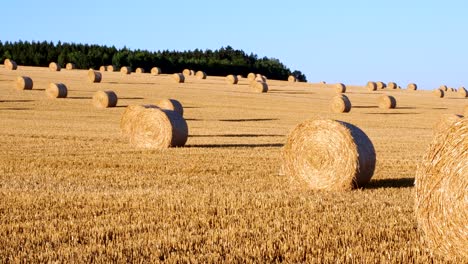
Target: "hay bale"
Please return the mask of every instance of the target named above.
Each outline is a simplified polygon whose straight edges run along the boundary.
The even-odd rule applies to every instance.
[[[49,64],[49,69],[52,71],[60,71],[61,69],[60,65],[56,64],[58,63],[52,62]]]
[[[76,69],[76,65],[73,63],[67,63],[66,66],[66,70],[71,70]]]
[[[448,91],[448,89],[447,85],[442,85],[438,88],[445,92],[446,91]]]
[[[254,92],[259,93],[267,93],[268,91],[268,84],[265,82],[257,81],[253,81],[250,86]]]
[[[407,85],[407,89],[412,91],[416,91],[417,89],[417,85],[415,83],[411,83]]]
[[[123,74],[131,74],[132,69],[130,68],[132,67],[124,66],[122,68],[121,66],[120,72]]]
[[[387,95],[381,95],[378,100],[378,104],[379,108],[386,109],[392,109],[396,108],[397,103],[395,98],[393,96]]]
[[[465,105],[464,110],[464,116],[467,117],[468,117],[468,105]]]
[[[255,78],[256,81],[267,82],[267,78],[264,76],[260,74],[257,74]]]
[[[16,88],[19,90],[29,90],[33,89],[33,82],[31,78],[26,76],[18,76],[16,82]]]
[[[375,82],[369,81],[368,83],[367,81],[366,87],[368,91],[376,91],[377,89],[377,84]]]
[[[435,89],[433,92],[433,95],[438,98],[443,98],[445,93],[444,90],[443,91],[440,87],[439,89]]]
[[[156,103],[156,105],[160,108],[165,110],[169,110],[174,111],[178,113],[182,116],[184,111],[182,104],[177,100],[173,99],[163,99]]]
[[[429,148],[418,167],[415,179],[415,211],[418,228],[427,244],[434,253],[454,263],[464,263],[468,258],[468,226],[467,222],[468,214],[468,118],[463,118],[434,135]]]
[[[182,72],[183,75],[186,76],[190,76],[191,74],[191,70],[189,69],[184,69]]]
[[[174,73],[172,76],[173,80],[177,83],[184,83],[185,81],[185,76],[181,73]]]
[[[386,84],[384,82],[378,81],[377,83],[376,81],[377,88],[378,90],[385,89],[386,88]]]
[[[100,72],[104,72],[107,71],[107,66],[100,66],[99,70]]]
[[[454,123],[460,121],[463,117],[462,115],[454,114],[443,114],[435,124],[433,127],[433,130],[435,134],[436,134],[447,129],[449,127]]]
[[[197,77],[195,78],[202,79],[206,79],[207,76],[205,72],[201,71],[197,71],[195,75]]]
[[[354,125],[345,122],[333,120],[309,120],[300,124],[290,133],[288,137],[282,153],[284,173],[293,179],[298,180],[302,183],[304,182],[312,189],[318,190],[345,191],[362,187],[369,182],[374,172],[376,160],[376,155],[374,147],[371,141],[363,131]]]
[[[254,73],[250,73],[247,75],[247,79],[250,81],[254,81],[256,77],[256,74]]]
[[[295,76],[291,75],[288,77],[288,82],[296,82],[297,80]]]
[[[89,70],[88,73],[88,80],[92,83],[100,83],[102,79],[102,75],[101,72],[96,71],[92,70]]]
[[[458,93],[458,97],[463,98],[464,98],[468,97],[468,93],[466,89],[464,87],[460,87],[458,90],[457,95]]]
[[[347,113],[351,111],[352,105],[349,99],[346,95],[340,94],[341,95],[334,96],[331,101],[330,103],[330,107],[333,113]]]
[[[138,147],[156,149],[165,149],[171,147],[181,147],[185,145],[188,137],[188,127],[184,118],[178,112],[161,109],[154,105],[132,105],[127,107],[121,118],[120,126],[123,134],[129,139],[130,143]]]
[[[107,91],[97,91],[93,96],[92,101],[93,105],[97,108],[104,108],[113,107],[117,106],[118,98],[115,92],[109,90]]]
[[[135,73],[141,74],[146,72],[145,71],[144,69],[139,67],[139,69],[138,67],[135,71]]]
[[[151,75],[160,75],[161,73],[161,69],[158,67],[153,67],[151,70]]]
[[[110,72],[114,72],[115,71],[115,67],[112,65],[108,65],[107,67],[107,71]]]
[[[190,74],[191,76],[195,76],[195,71],[194,70],[190,70]]]
[[[454,88],[451,88],[452,93],[453,92],[457,92],[458,91]]]
[[[398,87],[398,85],[394,82],[390,82],[387,84],[387,88],[390,89],[397,89]]]
[[[336,83],[338,84],[334,84],[333,86],[335,90],[336,93],[345,93],[346,91],[346,86],[342,83]]]
[[[240,80],[244,77],[242,75],[237,75],[238,80]]]
[[[65,84],[61,83],[50,83],[47,89],[45,90],[46,94],[49,98],[66,98],[67,96],[67,88]]]
[[[233,85],[238,84],[238,79],[236,75],[228,75],[225,80],[228,84],[232,84]]]
[[[11,70],[17,70],[17,63],[14,61],[10,59],[5,59],[4,61],[4,65],[6,69]]]

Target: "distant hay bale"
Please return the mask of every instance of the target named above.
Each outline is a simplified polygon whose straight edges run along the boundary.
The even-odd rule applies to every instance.
[[[335,113],[347,113],[351,111],[352,105],[349,99],[346,95],[342,94],[336,96],[334,96],[331,101],[330,104],[330,109]]]
[[[415,211],[418,228],[430,249],[436,254],[455,263],[464,263],[468,258],[468,226],[467,222],[468,216],[468,125],[468,118],[463,118],[453,124],[446,129],[434,135],[429,148],[418,167],[415,178]]]
[[[59,65],[55,62],[51,62],[49,65],[49,69],[52,71],[60,71],[61,69],[60,65]]]
[[[264,76],[260,74],[257,74],[255,78],[256,81],[267,82],[267,78]]]
[[[100,83],[102,79],[102,73],[94,70],[88,70],[88,80],[92,83]]]
[[[242,75],[237,75],[238,80],[240,80],[244,77]]]
[[[296,82],[297,81],[295,76],[291,75],[288,77],[288,82]]]
[[[169,110],[174,111],[178,113],[182,116],[183,116],[184,110],[182,105],[178,100],[172,99],[163,99],[156,103],[156,105],[160,108],[165,110]]]
[[[232,85],[238,84],[238,79],[236,75],[227,75],[225,81],[229,84],[234,84]]]
[[[397,89],[398,87],[398,85],[394,82],[390,82],[387,84],[387,88],[390,89]]]
[[[433,130],[435,134],[445,130],[450,127],[453,123],[457,122],[463,118],[463,116],[462,115],[454,114],[443,114],[435,124],[433,127]]]
[[[438,98],[443,98],[445,94],[444,90],[443,90],[439,88],[440,89],[436,89],[433,91],[433,95]]]
[[[386,88],[386,84],[384,82],[378,81],[377,83],[376,81],[377,88],[378,90],[385,89]]]
[[[446,91],[448,91],[448,89],[447,85],[442,85],[438,88],[445,92]]]
[[[49,98],[66,98],[67,96],[67,88],[65,84],[61,83],[50,83],[47,89],[45,90],[46,94]]]
[[[377,89],[377,84],[375,82],[369,81],[368,83],[367,81],[366,87],[368,91],[376,91]]]
[[[283,172],[294,180],[298,180],[301,184],[305,182],[311,189],[319,190],[340,191],[345,191],[362,187],[369,182],[373,175],[375,169],[376,155],[374,147],[371,141],[363,131],[354,125],[345,122],[333,120],[308,120],[298,125],[289,135],[282,154],[283,166]]]
[[[458,90],[458,97],[463,98],[468,97],[468,93],[466,89],[464,87],[460,87]]]
[[[73,63],[67,63],[66,66],[66,70],[71,70],[76,69],[76,65]]]
[[[268,89],[268,84],[265,82],[257,81],[253,81],[255,82],[252,82],[250,86],[251,86],[252,90],[257,93],[267,93],[269,88]]]
[[[100,72],[104,72],[107,71],[107,66],[100,66],[99,70]]]
[[[202,79],[206,79],[207,76],[205,72],[201,71],[197,71],[195,75],[197,77],[195,78]]]
[[[411,83],[407,85],[407,89],[409,90],[416,91],[417,89],[417,85],[415,83]]]
[[[5,59],[4,61],[4,65],[6,69],[11,70],[17,70],[17,63],[13,60],[9,59]]]
[[[115,67],[112,65],[108,65],[107,67],[107,71],[110,72],[114,72],[115,71]]]
[[[121,66],[120,72],[123,74],[131,74],[132,69],[130,68],[132,67],[124,66],[122,68]]]
[[[345,93],[346,91],[346,86],[342,83],[336,83],[338,84],[334,84],[334,88],[336,93]]]
[[[396,108],[397,103],[396,99],[392,96],[388,95],[381,95],[378,100],[378,104],[379,108],[384,109],[392,109]]]
[[[174,73],[172,76],[173,80],[177,83],[184,83],[185,81],[185,76],[181,73]]]
[[[145,70],[142,68],[140,67],[136,69],[135,72],[136,73],[140,74],[145,73]]]
[[[454,88],[450,88],[452,92],[456,92],[457,90]]]
[[[113,91],[107,90],[109,91],[97,91],[93,96],[92,101],[93,105],[97,108],[103,108],[114,107],[117,105],[118,99],[117,95]]]
[[[186,76],[190,76],[191,74],[191,70],[189,69],[184,69],[182,72],[183,75]]]
[[[161,73],[161,69],[158,67],[153,67],[151,70],[151,75],[160,75]]]
[[[247,75],[247,79],[250,81],[254,81],[256,77],[256,74],[254,73],[250,73]]]
[[[121,118],[120,126],[123,134],[125,136],[129,139],[130,143],[138,147],[154,149],[165,149],[171,147],[181,147],[185,145],[188,137],[188,127],[184,118],[178,113],[174,111],[166,110],[160,108],[154,105],[132,105],[127,107]]]
[[[195,71],[194,70],[190,70],[190,74],[191,76],[195,76]]]
[[[29,90],[33,89],[33,81],[30,77],[24,76],[18,76],[16,82],[16,88],[19,90]]]

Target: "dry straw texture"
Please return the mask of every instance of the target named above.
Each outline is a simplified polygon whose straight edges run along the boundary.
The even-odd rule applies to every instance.
[[[430,146],[417,170],[415,184],[415,190],[416,194],[415,205],[416,216],[419,230],[423,233],[426,242],[435,253],[441,256],[454,261],[453,263],[466,263],[468,259],[468,162],[468,118],[463,118],[436,134],[434,136]]]
[[[116,71],[115,70],[115,67],[112,65],[108,65],[107,67],[107,71],[112,72]]]
[[[131,74],[131,67],[126,66],[122,66],[124,67],[121,67],[120,72],[123,74]]]
[[[450,126],[456,122],[460,121],[463,117],[462,115],[454,114],[443,114],[436,123],[433,128],[433,130],[435,134],[440,133],[440,132],[445,130],[450,127]]]
[[[468,97],[468,93],[466,89],[464,87],[460,87],[458,90],[458,97],[463,98]]]
[[[230,75],[226,76],[226,79],[225,79],[228,84],[236,84],[238,83],[238,79],[236,75]]]
[[[346,91],[346,86],[342,83],[338,83],[334,85],[335,92],[338,93],[345,93]]]
[[[170,110],[179,113],[182,117],[184,110],[182,105],[178,100],[172,99],[163,99],[156,103],[156,105],[160,108],[166,110]]]
[[[378,104],[379,108],[386,109],[392,109],[396,108],[397,103],[396,99],[392,96],[388,95],[381,95],[378,100]]]
[[[444,91],[444,92],[447,91],[448,91],[448,87],[446,85],[442,85],[438,88],[440,89]]]
[[[191,74],[191,70],[189,69],[184,69],[182,72],[183,75],[186,76],[190,76]]]
[[[11,70],[17,70],[17,63],[14,61],[10,59],[5,59],[4,61],[4,65],[6,69]]]
[[[377,88],[378,89],[385,89],[386,88],[386,84],[384,82],[378,81],[380,82],[376,82]]]
[[[264,76],[260,74],[257,74],[255,78],[256,81],[267,82],[267,78]]]
[[[71,70],[76,69],[76,65],[72,63],[67,63],[66,66],[66,70]]]
[[[185,76],[181,73],[174,73],[172,76],[173,80],[177,83],[184,83],[185,81]]]
[[[467,117],[468,117],[468,105],[465,105],[464,110],[464,116]]]
[[[332,120],[308,120],[298,125],[289,135],[283,151],[283,166],[285,174],[295,180],[307,183],[310,188],[318,190],[343,191],[349,190],[363,186],[369,182],[374,172],[376,160],[376,156],[373,144],[364,132],[356,126],[345,122]]]
[[[92,70],[89,70],[88,73],[88,80],[92,83],[100,83],[102,79],[102,75],[101,72],[96,71]]]
[[[117,106],[118,98],[115,92],[109,90],[107,91],[97,91],[93,96],[92,101],[93,105],[97,108],[104,108],[113,107]]]
[[[377,84],[375,82],[369,81],[366,85],[367,90],[370,91],[376,91],[377,89]]]
[[[206,79],[207,76],[205,72],[201,71],[197,71],[196,74],[195,74],[198,79]]]
[[[347,113],[351,111],[352,105],[349,99],[346,95],[342,95],[342,94],[333,97],[330,103],[330,107],[333,113]]]
[[[33,89],[33,81],[30,77],[24,76],[18,76],[16,82],[16,88],[19,90],[29,90]]]
[[[138,68],[134,71],[137,73],[142,74],[140,73],[145,73],[145,70],[142,68]]]
[[[410,90],[416,91],[417,89],[417,85],[414,83],[410,83],[409,85],[408,83],[407,89]]]
[[[151,70],[151,74],[154,75],[160,75],[162,71],[161,70],[159,67],[153,67]]]
[[[160,109],[159,107],[152,105],[132,105],[127,107],[122,116],[120,126],[123,134],[129,139],[130,143],[138,147],[156,149],[165,149],[171,147],[181,147],[185,145],[188,137],[188,128],[185,119],[178,113],[174,111]]]
[[[253,81],[250,86],[254,92],[259,93],[267,93],[268,91],[268,84],[265,82],[257,81]]]
[[[61,69],[60,65],[56,64],[58,63],[52,62],[49,64],[49,69],[52,71],[60,71]]]
[[[445,94],[444,89],[443,91],[440,87],[439,89],[435,89],[433,92],[433,95],[438,98],[443,98]]]
[[[247,79],[250,81],[254,81],[256,77],[256,74],[254,73],[250,73],[247,75]]]
[[[288,78],[288,81],[291,82],[296,82],[296,77],[292,75],[291,74]]]
[[[48,88],[45,90],[46,94],[49,98],[66,98],[67,96],[67,88],[65,84],[61,83],[50,83]]]
[[[103,72],[107,71],[107,66],[100,66],[99,71]]]
[[[397,89],[398,87],[398,85],[394,82],[390,82],[387,84],[387,88],[390,89]]]

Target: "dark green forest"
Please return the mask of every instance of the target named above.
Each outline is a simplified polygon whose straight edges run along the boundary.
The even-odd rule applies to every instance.
[[[12,42],[0,42],[0,58],[2,62],[5,58],[13,59],[18,65],[33,66],[47,66],[51,62],[58,62],[63,68],[67,62],[74,63],[78,69],[98,68],[103,65],[113,65],[119,68],[123,66],[129,66],[134,69],[138,67],[144,68],[148,72],[154,66],[161,68],[163,73],[171,73],[180,72],[184,69],[202,70],[209,75],[218,76],[225,76],[229,74],[240,74],[244,76],[251,72],[262,74],[271,79],[286,80],[291,73],[300,81],[307,81],[306,76],[297,70],[292,71],[277,59],[264,57],[260,58],[254,54],[247,54],[243,51],[234,49],[229,46],[214,50],[174,51],[165,50],[153,52],[145,50],[131,50],[125,47],[121,49],[107,46],[71,43],[35,42],[22,41]]]

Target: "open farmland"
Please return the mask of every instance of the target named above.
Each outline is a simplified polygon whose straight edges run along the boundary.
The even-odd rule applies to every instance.
[[[227,84],[223,77],[208,76],[206,80],[186,76],[185,83],[175,83],[169,75],[132,74],[124,75],[118,72],[102,72],[102,83],[88,83],[86,70],[52,72],[46,68],[19,66],[17,71],[8,71],[1,66],[0,75],[0,262],[94,261],[141,262],[155,261],[182,262],[265,262],[277,261],[324,263],[426,263],[440,260],[430,254],[418,234],[414,210],[414,176],[417,166],[432,138],[432,128],[443,114],[462,113],[466,100],[458,97],[456,92],[447,92],[445,98],[436,98],[431,91],[381,90],[370,92],[364,87],[348,85],[346,94],[354,105],[350,113],[338,114],[330,112],[329,103],[335,93],[334,89],[312,84],[268,80],[269,92],[262,94],[252,93],[245,77],[236,85]],[[373,142],[377,153],[376,169],[371,182],[363,189],[339,193],[313,191],[279,173],[281,164],[281,149],[289,132],[299,123],[310,118],[330,118],[349,122],[361,128]],[[120,135],[119,120],[127,104],[155,104],[160,98],[173,98],[182,102],[190,136],[185,147],[162,150],[147,150],[134,148]],[[90,100],[96,90],[113,90],[119,97],[118,108],[95,109]],[[47,99],[44,90],[50,82],[64,82],[68,88],[68,99]],[[33,78],[34,88],[29,91],[16,91],[14,81],[19,74]],[[378,109],[378,97],[388,93],[397,99],[397,109]]]

